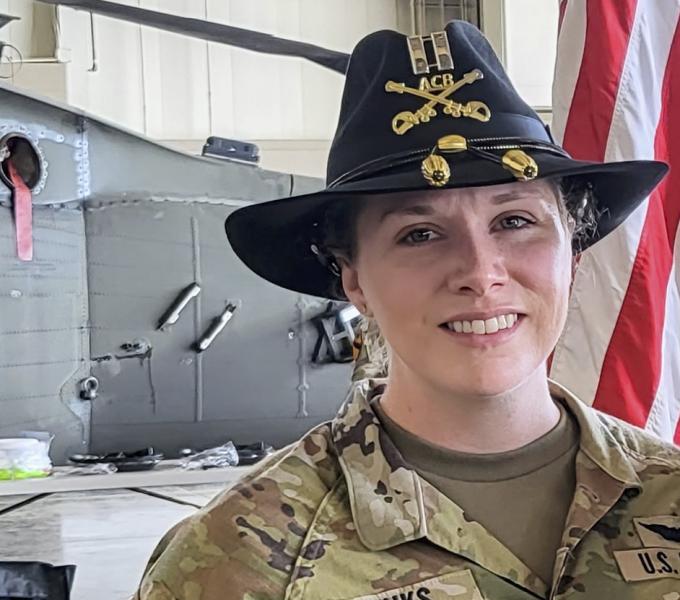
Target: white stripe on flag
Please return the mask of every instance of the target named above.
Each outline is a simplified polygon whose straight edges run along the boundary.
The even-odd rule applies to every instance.
[[[665,440],[672,441],[674,437],[680,413],[680,400],[677,396],[680,385],[680,296],[678,292],[680,284],[677,263],[680,252],[680,236],[676,236],[675,243],[673,268],[670,276],[666,299],[666,306],[662,345],[662,360],[659,387],[645,428]]]
[[[567,119],[580,69],[584,49],[586,30],[586,0],[568,0],[557,44],[557,57],[555,71],[556,75],[553,90],[553,115],[551,130],[557,143],[562,143]]]
[[[565,329],[553,356],[551,376],[578,395],[582,400],[590,404],[594,401],[602,366],[630,278],[647,208],[646,201],[629,217],[626,223],[583,255],[575,277]],[[632,30],[607,144],[606,160],[620,160],[654,157],[654,141],[661,108],[661,90],[668,56],[680,8],[676,1],[661,4],[656,0],[639,0]],[[556,88],[562,75],[558,71]],[[565,22],[570,9],[569,1]]]

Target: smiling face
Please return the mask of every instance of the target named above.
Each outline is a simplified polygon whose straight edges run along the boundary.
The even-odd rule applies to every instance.
[[[488,396],[509,392],[539,372],[556,343],[565,322],[572,264],[570,233],[553,186],[543,181],[474,188],[408,193],[370,198],[357,216],[356,228],[356,254],[351,262],[342,261],[342,282],[349,300],[375,318],[392,349],[391,372],[450,394]]]

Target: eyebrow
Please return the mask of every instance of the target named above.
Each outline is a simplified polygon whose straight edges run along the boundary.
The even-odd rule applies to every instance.
[[[417,205],[399,206],[388,208],[382,212],[378,221],[382,222],[391,216],[400,215],[410,215],[425,216],[434,214],[435,210],[430,205],[425,204],[421,205]]]
[[[518,200],[535,198],[533,199],[544,199],[543,195],[538,193],[524,193],[514,191],[496,195],[492,198],[491,202],[496,205]]]
[[[405,215],[428,216],[438,212],[428,204],[413,204],[415,205],[398,206],[387,208],[380,214],[379,221],[384,222],[388,217],[400,215]],[[539,193],[533,192],[528,193],[524,192],[511,191],[494,196],[491,200],[491,204],[498,205],[518,200],[529,199],[536,199],[541,200],[545,199],[543,195]]]

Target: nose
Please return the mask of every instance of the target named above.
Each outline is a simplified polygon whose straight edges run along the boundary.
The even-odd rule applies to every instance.
[[[450,263],[451,267],[447,275],[447,286],[453,293],[482,297],[497,288],[501,288],[508,282],[508,274],[503,253],[490,233],[471,230],[459,231],[457,235],[453,250],[454,256]]]

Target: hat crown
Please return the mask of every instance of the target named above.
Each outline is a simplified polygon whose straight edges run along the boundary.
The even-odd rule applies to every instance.
[[[429,72],[416,73],[408,37],[395,31],[383,30],[368,35],[357,44],[350,58],[336,132],[330,151],[327,168],[327,185],[363,166],[390,156],[399,156],[432,148],[440,137],[455,134],[471,139],[501,137],[531,138],[543,142],[552,141],[536,112],[520,97],[488,41],[476,27],[464,21],[452,21],[445,27],[453,68],[444,59],[442,67],[432,62],[434,42],[432,36],[422,36],[422,44],[430,60]]]

